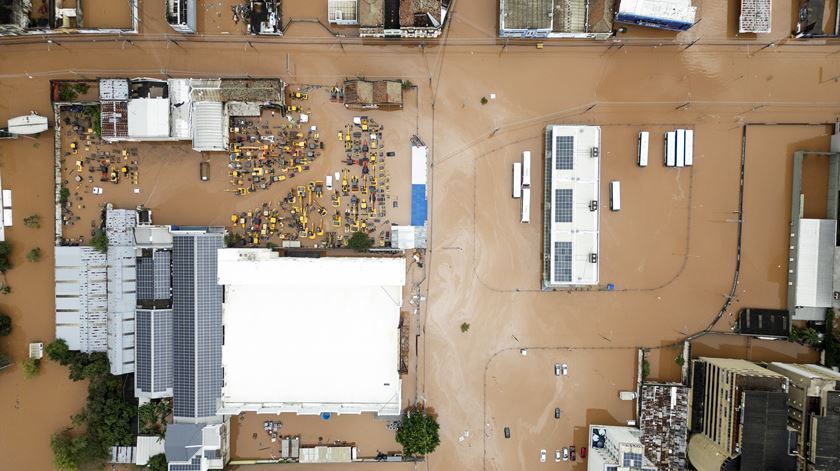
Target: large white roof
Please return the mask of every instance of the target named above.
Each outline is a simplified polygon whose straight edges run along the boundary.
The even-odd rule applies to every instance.
[[[169,129],[169,100],[164,98],[139,98],[128,101],[128,136],[131,138],[143,139],[144,138],[167,138],[170,136]]]
[[[404,258],[364,258],[352,257],[306,258],[278,258],[277,254],[266,249],[221,249],[219,253],[219,283],[225,285],[223,316],[225,336],[222,354],[225,376],[221,412],[228,414],[243,411],[317,413],[324,411],[342,413],[376,412],[393,415],[400,413],[399,342],[399,318],[406,267]]]

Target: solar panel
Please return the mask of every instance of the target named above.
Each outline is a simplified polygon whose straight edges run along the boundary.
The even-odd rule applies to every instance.
[[[560,223],[572,223],[573,195],[573,189],[557,189],[555,192],[554,210],[555,222]]]
[[[554,269],[554,277],[556,282],[572,282],[572,242],[568,241],[560,241],[554,243],[554,260],[555,264]]]
[[[155,392],[161,392],[172,387],[173,379],[172,350],[172,310],[162,310],[160,311],[154,311],[154,316],[153,367],[153,386]]]
[[[136,341],[136,351],[135,386],[139,390],[147,392],[151,392],[151,370],[152,366],[151,345],[151,317],[149,311],[137,311],[135,317],[136,325],[135,329]]]
[[[201,471],[201,457],[202,456],[198,455],[193,457],[189,464],[169,464],[169,471]]]
[[[573,170],[574,140],[574,136],[557,136],[555,139],[555,168],[558,170]]]

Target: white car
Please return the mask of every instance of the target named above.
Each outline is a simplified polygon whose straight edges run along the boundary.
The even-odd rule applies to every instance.
[[[555,364],[554,367],[554,373],[556,376],[560,376],[561,374],[561,365],[559,364]]]
[[[569,449],[565,447],[563,449],[563,461],[568,461],[569,459]]]
[[[103,193],[103,189],[100,187],[93,187],[92,191],[94,195],[100,195]]]
[[[541,449],[540,452],[540,462],[543,463],[546,461],[546,456],[547,454],[545,449]]]
[[[567,376],[568,374],[568,365],[565,363],[564,362],[561,366],[562,370],[562,374],[563,376]]]
[[[560,462],[561,460],[561,453],[559,449],[558,449],[556,450],[555,451],[555,462]]]
[[[326,178],[326,189],[328,190],[332,190],[333,188],[333,178],[331,175],[327,175]]]

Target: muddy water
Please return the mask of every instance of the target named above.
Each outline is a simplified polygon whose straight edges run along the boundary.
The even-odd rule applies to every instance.
[[[49,116],[48,78],[82,75],[160,75],[162,70],[176,76],[278,76],[292,83],[333,84],[348,76],[403,77],[418,84],[419,135],[432,147],[431,245],[420,348],[419,395],[439,412],[443,442],[427,466],[431,470],[482,469],[490,456],[505,469],[530,469],[536,457],[530,444],[498,448],[498,435],[486,432],[485,411],[512,422],[515,418],[528,434],[556,436],[545,448],[570,445],[589,421],[623,420],[627,411],[614,392],[631,384],[636,346],[654,347],[705,326],[721,305],[731,285],[734,268],[742,123],[756,122],[831,122],[839,111],[834,76],[840,74],[840,61],[831,48],[782,46],[758,52],[742,47],[693,47],[682,53],[670,48],[587,48],[470,46],[468,40],[493,37],[497,15],[487,2],[456,2],[447,47],[319,45],[294,43],[294,35],[321,38],[312,25],[290,30],[287,43],[245,45],[147,42],[74,44],[48,50],[45,45],[0,46],[0,120],[35,110]],[[602,178],[627,181],[626,206],[619,214],[602,217],[602,276],[627,290],[614,292],[540,293],[522,291],[539,285],[539,274],[531,270],[539,256],[541,219],[534,217],[528,229],[520,226],[508,195],[509,164],[526,145],[533,148],[536,170],[544,125],[555,122],[601,124],[604,134]],[[11,314],[19,330],[1,344],[19,360],[29,340],[54,337],[51,253],[35,266],[22,261],[29,245],[51,246],[51,228],[32,231],[22,227],[23,214],[52,215],[52,140],[44,135],[36,148],[28,141],[0,142],[0,168],[4,184],[15,191],[15,227],[8,232],[18,266],[8,274],[13,293],[0,299],[0,306]],[[0,409],[9,418],[0,432],[0,469],[50,469],[49,435],[62,427],[83,403],[84,386],[68,382],[65,371],[47,363],[38,379],[25,383],[16,367],[0,374]],[[485,389],[486,369],[495,352],[521,346],[613,346],[605,376],[581,375],[576,394],[554,393],[555,378],[538,366],[515,385],[504,383],[504,391],[538,392],[536,401],[488,400],[498,391]],[[769,172],[747,168],[750,185],[765,188],[765,194],[745,202],[745,238],[752,247],[770,247],[772,256],[762,260],[758,250],[742,268],[742,304],[784,304],[782,279],[772,264],[786,243],[773,227],[784,227],[785,211],[778,206],[788,198],[782,171],[773,163]],[[155,209],[158,222],[226,223],[228,210],[216,211],[216,205],[234,205],[220,187],[182,186],[183,176],[196,180],[198,155],[158,147],[166,160],[152,185],[141,193]],[[687,125],[696,129],[695,168],[688,170],[663,169],[653,153],[647,170],[633,167],[634,132],[649,127],[654,138],[664,129]],[[824,126],[818,131],[781,137],[755,149],[759,154],[784,147],[787,155],[800,145],[826,146]],[[143,2],[141,31],[153,35],[169,32],[159,3]],[[559,430],[544,415],[556,399],[575,413]],[[791,29],[784,9],[775,9],[774,34]],[[748,230],[751,212],[771,230]],[[417,116],[404,111],[389,119],[417,124]],[[670,376],[672,358],[662,353],[659,370]],[[575,365],[587,363],[583,350],[571,350]],[[478,101],[492,92],[498,96],[485,106]],[[730,27],[702,22],[719,33]],[[312,13],[295,2],[300,18]],[[211,182],[224,182],[225,173],[214,173]],[[472,323],[466,335],[458,327],[464,321]]]

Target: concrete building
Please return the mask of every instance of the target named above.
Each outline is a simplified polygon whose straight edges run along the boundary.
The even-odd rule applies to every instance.
[[[676,31],[685,31],[695,24],[697,7],[693,6],[691,0],[620,0],[615,21],[619,23],[633,24],[634,25]]]
[[[556,38],[605,40],[612,36],[613,12],[613,2],[604,0],[499,0],[499,36],[503,38]]]
[[[584,126],[550,125],[546,129],[544,186],[543,241],[543,289],[566,288],[578,285],[596,285],[599,281],[599,212],[602,205],[600,199],[600,126]]]
[[[168,23],[175,31],[183,33],[196,33],[196,0],[165,0],[166,4],[166,18]]]
[[[212,469],[223,469],[229,458],[229,431],[230,425],[227,419],[220,423],[212,424],[193,424],[175,423],[167,426],[164,448],[168,464],[168,471],[206,471]]]
[[[71,2],[65,2],[61,0],[44,0],[40,2],[34,2],[30,0],[4,0],[0,5],[0,36],[34,35],[78,33],[91,34],[108,34],[137,33],[139,24],[139,8],[137,0],[128,0],[123,3],[131,16],[131,28],[92,28],[85,24],[84,17],[86,8],[90,8],[86,0],[78,0]],[[45,15],[40,15],[39,8],[45,8]]]
[[[403,97],[402,82],[398,80],[387,80],[369,81],[357,79],[344,81],[344,103],[346,108],[361,109],[401,109],[403,105]]]
[[[107,256],[91,247],[69,246],[55,247],[55,295],[56,337],[65,340],[71,350],[76,350],[86,353],[107,351],[108,328],[107,313]]]
[[[840,267],[840,251],[837,240],[838,191],[840,193],[840,123],[837,123],[831,142],[831,153],[800,151],[794,152],[791,202],[791,225],[789,233],[788,302],[788,310],[794,320],[823,321],[827,308],[840,308]],[[803,218],[804,200],[806,196],[802,187],[802,171],[803,163],[805,158],[828,158],[827,195],[825,218],[819,219]]]
[[[840,423],[840,410],[832,410],[837,406],[832,404],[840,393],[840,373],[818,365],[798,364],[789,364],[774,362],[767,365],[768,369],[785,376],[789,379],[789,387],[787,423],[789,428],[798,432],[797,449],[800,470],[833,470],[840,469],[840,431],[837,427]]]
[[[686,466],[688,412],[688,388],[682,384],[664,383],[643,383],[641,387],[639,423],[641,432],[640,442],[644,447],[645,455],[659,471],[683,471]]]
[[[359,32],[359,37],[366,38],[434,38],[440,36],[448,11],[450,0],[357,0]]]
[[[644,447],[641,442],[641,433],[638,429],[630,427],[616,426],[589,425],[589,452],[587,460],[587,471],[657,471],[657,467],[646,457]]]
[[[789,453],[789,436],[786,426],[786,409],[788,379],[784,376],[745,360],[701,357],[691,361],[691,388],[688,456],[691,463],[698,471],[712,471],[729,470],[758,471],[770,469],[781,471],[796,469],[795,457]]]
[[[224,380],[220,413],[237,414],[241,412],[317,414],[324,412],[358,414],[366,411],[390,417],[401,413],[401,380],[398,372],[400,351],[399,322],[406,268],[404,258],[372,258],[350,257],[306,258],[281,257],[269,249],[224,249],[219,252],[219,283],[224,285],[224,345],[222,349]],[[283,374],[265,374],[266,367],[278,362]]]

